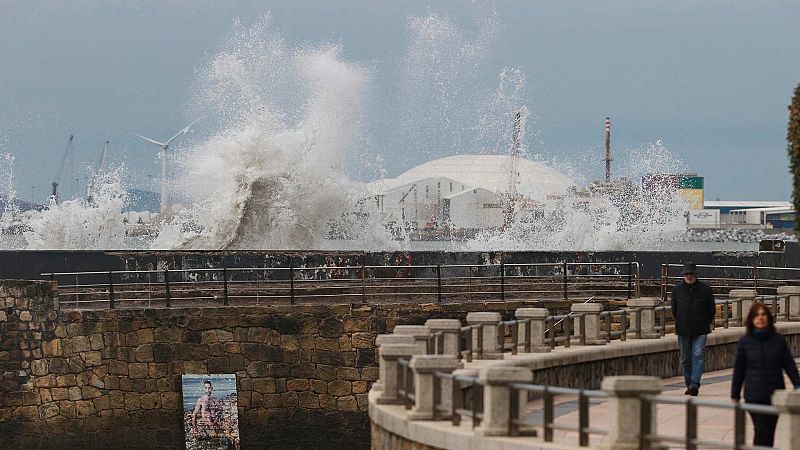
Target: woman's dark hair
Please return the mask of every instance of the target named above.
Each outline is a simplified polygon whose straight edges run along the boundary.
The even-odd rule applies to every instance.
[[[753,323],[756,316],[759,312],[763,310],[767,316],[768,324],[767,328],[771,332],[775,332],[774,318],[771,312],[767,306],[762,302],[755,302],[750,309],[746,318],[745,322],[747,333],[751,334],[755,328],[754,323]]]

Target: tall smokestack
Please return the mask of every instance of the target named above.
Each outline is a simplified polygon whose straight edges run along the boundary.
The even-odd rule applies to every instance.
[[[610,143],[611,137],[611,124],[610,117],[606,117],[605,122],[605,180],[607,183],[610,182],[611,176],[611,160],[612,162],[611,153]]]

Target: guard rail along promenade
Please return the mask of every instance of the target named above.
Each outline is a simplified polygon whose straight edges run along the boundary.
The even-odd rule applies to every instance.
[[[715,448],[753,449],[745,439],[748,412],[780,416],[775,445],[782,449],[800,450],[800,391],[782,390],[773,394],[772,406],[714,401],[698,397],[662,395],[663,385],[661,378],[678,375],[677,343],[670,320],[670,309],[657,298],[630,299],[624,307],[607,310],[597,303],[574,303],[569,314],[551,315],[546,308],[517,308],[514,320],[502,321],[499,313],[475,312],[467,314],[466,326],[454,319],[430,319],[423,325],[396,326],[392,334],[379,335],[379,380],[369,392],[369,412],[372,425],[372,447],[378,449],[553,449],[594,448],[610,449]],[[734,289],[717,299],[717,314],[706,352],[707,371],[732,367],[737,340],[744,334],[743,315],[754,302],[764,302],[776,315],[776,326],[796,352],[800,341],[800,286],[777,286],[775,295],[759,295],[755,289]],[[713,441],[697,429],[700,411],[731,415],[734,432],[725,440]],[[659,425],[658,405],[682,405],[686,431],[679,435],[666,433]],[[607,403],[607,427],[591,423],[590,407],[601,402]],[[568,424],[562,419],[564,406],[555,400],[569,397],[576,412]],[[652,358],[655,364],[650,368],[642,358]],[[570,383],[569,370],[577,376]]]

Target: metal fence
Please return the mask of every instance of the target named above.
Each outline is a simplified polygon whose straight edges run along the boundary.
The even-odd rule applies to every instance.
[[[781,286],[794,285],[800,285],[800,268],[749,266],[703,265],[697,265],[698,277],[710,285],[715,294],[727,293],[730,289],[755,289],[758,294],[767,295],[773,295],[777,293],[777,288]],[[673,287],[682,279],[681,272],[682,264],[661,264],[661,299],[666,302]]]
[[[389,266],[344,266],[180,269],[44,273],[41,277],[58,282],[60,304],[67,308],[170,307],[174,306],[243,305],[307,302],[333,300],[365,303],[415,300],[422,302],[508,300],[537,298],[560,298],[567,300],[592,296],[622,299],[638,297],[640,292],[640,277],[639,264],[635,262],[601,263],[562,263],[558,263]]]

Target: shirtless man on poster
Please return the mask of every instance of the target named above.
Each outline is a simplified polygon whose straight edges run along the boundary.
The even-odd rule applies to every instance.
[[[212,384],[209,380],[205,380],[203,385],[205,392],[197,401],[192,414],[192,424],[195,433],[199,432],[198,427],[198,414],[200,417],[200,423],[203,430],[207,433],[211,432],[215,433],[218,428],[221,428],[222,417],[221,404],[220,400],[212,396],[213,390]]]

